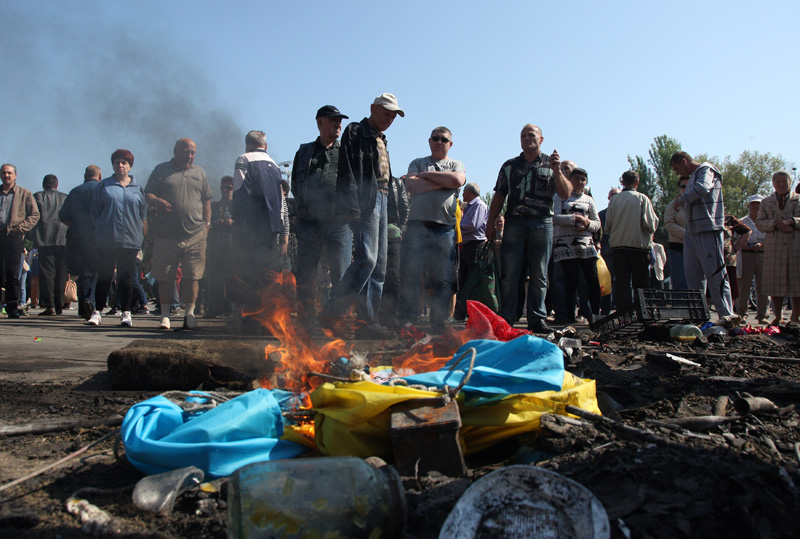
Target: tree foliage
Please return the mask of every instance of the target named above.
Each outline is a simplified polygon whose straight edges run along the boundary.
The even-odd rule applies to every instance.
[[[771,184],[772,175],[776,170],[788,168],[788,164],[781,155],[745,150],[735,160],[728,156],[721,160],[716,157],[710,157],[706,154],[692,154],[694,160],[701,163],[707,161],[715,165],[723,175],[723,196],[726,213],[737,216],[747,215],[747,198],[754,194],[766,195],[772,191]],[[662,223],[667,204],[678,195],[677,176],[669,165],[670,157],[682,148],[678,141],[665,135],[655,137],[649,149],[647,161],[642,156],[628,157],[631,168],[639,173],[640,179],[639,191],[650,197],[661,223],[656,234],[656,241],[664,241],[668,237]]]

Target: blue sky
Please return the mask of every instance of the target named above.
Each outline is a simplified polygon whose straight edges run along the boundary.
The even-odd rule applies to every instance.
[[[554,148],[586,169],[600,208],[605,207],[605,194],[627,167],[627,155],[645,155],[654,137],[664,134],[678,139],[686,151],[722,157],[750,150],[779,154],[792,163],[800,161],[797,53],[799,2],[534,2],[415,2],[223,2],[195,1],[98,2],[5,0],[0,7],[0,64],[3,74],[0,161],[17,164],[19,184],[36,191],[45,173],[57,174],[64,192],[81,182],[84,167],[94,162],[110,175],[110,154],[120,146],[134,152],[133,175],[144,182],[155,165],[170,158],[173,141],[186,135],[199,142],[196,163],[205,167],[216,192],[220,176],[231,173],[247,129],[265,130],[271,154],[276,161],[291,160],[300,144],[316,138],[315,110],[332,103],[356,122],[368,114],[372,98],[383,92],[394,92],[406,113],[387,132],[394,175],[404,174],[411,159],[428,154],[427,139],[432,127],[443,124],[452,130],[455,143],[449,155],[465,163],[468,181],[478,182],[483,192],[492,190],[501,163],[519,153],[519,132],[524,123],[536,123],[543,129],[545,152]]]

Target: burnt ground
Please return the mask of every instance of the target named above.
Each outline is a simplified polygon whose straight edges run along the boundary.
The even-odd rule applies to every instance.
[[[585,485],[600,499],[610,516],[612,537],[799,537],[800,417],[795,407],[800,399],[800,365],[779,358],[800,358],[797,328],[786,328],[780,336],[748,335],[717,342],[688,344],[665,341],[657,333],[642,337],[612,338],[602,345],[589,345],[594,335],[579,331],[585,347],[568,362],[570,372],[596,380],[605,415],[647,433],[622,434],[609,427],[582,420],[566,424],[552,417],[543,419],[544,434],[515,437],[467,460],[470,475],[465,479],[433,476],[404,479],[409,510],[407,537],[435,537],[450,510],[472,481],[496,469],[513,463],[536,463]],[[130,491],[114,491],[136,483],[143,475],[115,458],[109,439],[61,467],[0,493],[0,537],[86,537],[77,518],[65,510],[65,500],[77,490],[88,486],[103,490],[87,494],[86,498],[112,516],[118,537],[225,537],[226,488],[211,494],[194,491],[184,495],[169,518],[142,512],[131,503]],[[18,425],[40,420],[101,418],[124,413],[132,405],[159,392],[113,390],[106,371],[78,380],[0,381],[0,417],[3,425]],[[113,431],[116,427],[76,428],[58,433],[0,436],[0,486],[51,463]],[[746,395],[769,398],[777,408],[739,417],[732,403]],[[728,422],[690,426],[695,430],[657,422],[677,418],[716,416],[728,416]],[[700,365],[673,365],[658,352],[671,351]]]

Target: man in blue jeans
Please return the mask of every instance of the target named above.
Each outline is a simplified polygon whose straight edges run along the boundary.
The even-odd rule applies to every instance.
[[[449,300],[454,291],[453,282],[455,275],[455,228],[459,189],[465,182],[465,168],[461,162],[448,158],[448,153],[453,144],[452,134],[447,127],[436,127],[428,140],[432,155],[413,160],[404,179],[411,197],[408,224],[402,247],[402,280],[400,315],[403,321],[413,321],[419,313],[419,308],[425,289],[433,291],[430,300],[430,321],[433,333],[443,333],[448,312]]]
[[[388,151],[384,132],[390,127],[397,115],[404,116],[404,111],[399,108],[396,97],[388,92],[376,97],[371,106],[370,116],[347,126],[342,136],[338,161],[339,172],[337,180],[336,194],[337,214],[348,218],[353,235],[353,259],[320,316],[321,325],[335,328],[360,294],[365,293],[364,309],[358,317],[367,324],[356,331],[356,338],[375,339],[390,338],[381,329],[378,319],[378,315],[386,269],[387,253],[387,204],[391,171]]]
[[[500,170],[491,203],[486,233],[491,242],[495,234],[494,222],[506,201],[505,226],[501,251],[501,316],[510,324],[515,323],[518,300],[518,287],[521,269],[527,258],[529,280],[527,300],[527,328],[534,333],[547,333],[550,329],[546,324],[545,296],[547,289],[547,268],[551,252],[553,231],[553,195],[557,192],[563,199],[570,198],[571,185],[562,172],[558,152],[554,150],[552,155],[541,153],[542,133],[538,126],[528,124],[523,127],[520,137],[522,154],[505,162]]]
[[[319,135],[315,141],[301,145],[295,156],[292,171],[291,190],[294,196],[297,219],[297,232],[298,254],[296,278],[299,309],[298,317],[309,330],[315,317],[316,277],[322,253],[326,254],[326,262],[330,271],[331,284],[335,289],[351,261],[352,249],[352,233],[345,218],[337,214],[334,202],[339,171],[338,165],[340,152],[339,136],[341,132],[342,119],[349,118],[332,105],[325,105],[316,112],[316,119]]]

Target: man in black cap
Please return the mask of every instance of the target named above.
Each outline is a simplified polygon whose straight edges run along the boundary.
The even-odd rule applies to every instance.
[[[297,217],[297,291],[300,318],[307,327],[312,324],[315,316],[316,280],[321,254],[325,252],[332,286],[336,286],[350,263],[352,251],[352,234],[345,216],[336,215],[335,198],[339,167],[340,137],[343,119],[349,118],[332,105],[325,105],[316,112],[316,119],[319,135],[315,141],[301,145],[295,156],[292,169],[291,190],[294,197]]]

